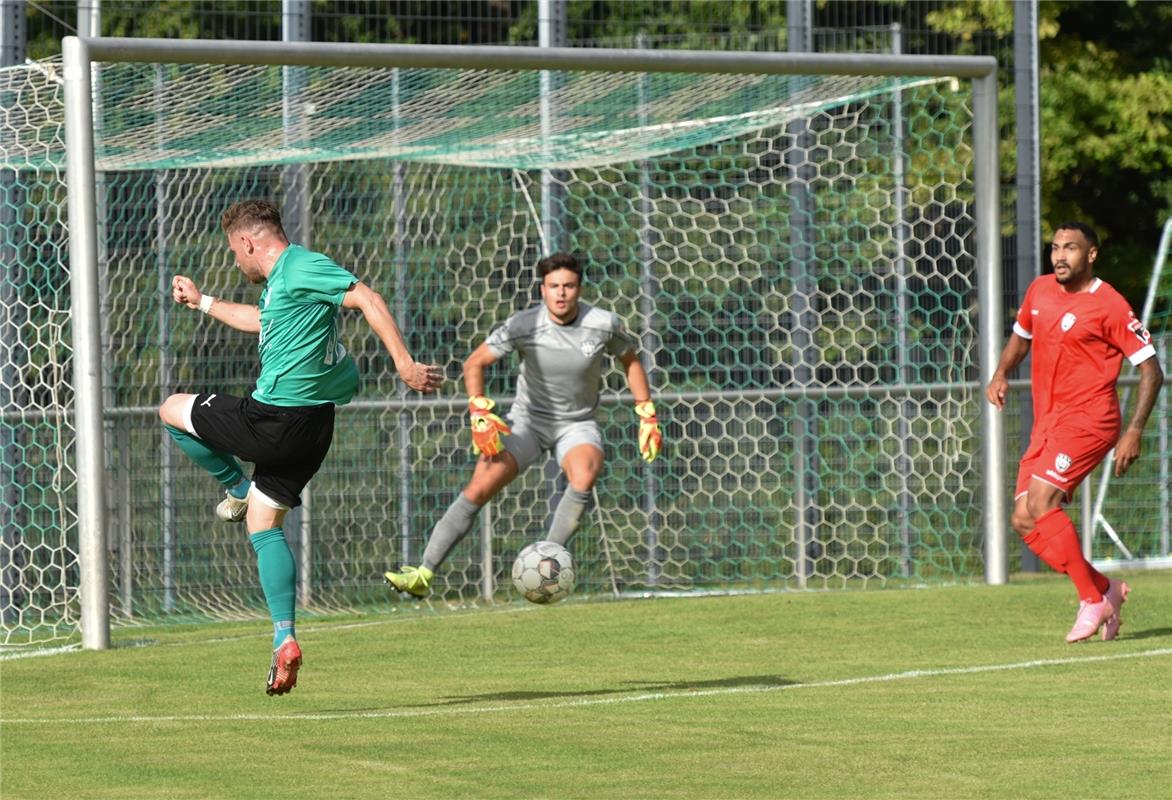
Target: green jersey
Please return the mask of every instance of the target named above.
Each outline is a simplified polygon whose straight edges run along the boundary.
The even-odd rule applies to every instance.
[[[341,405],[350,401],[358,388],[358,367],[338,338],[338,314],[345,294],[358,280],[353,274],[343,269],[325,255],[291,244],[282,252],[270,273],[260,299],[261,327],[258,346],[262,369],[252,398],[267,404],[286,407],[331,404]]]

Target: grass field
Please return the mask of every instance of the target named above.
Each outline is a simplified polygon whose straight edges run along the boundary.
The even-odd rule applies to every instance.
[[[0,797],[16,798],[550,798],[996,798],[1169,797],[1172,788],[1172,573],[1146,572],[1127,576],[1134,589],[1119,640],[1069,646],[1062,640],[1077,610],[1070,584],[1056,576],[1017,580],[1007,587],[968,586],[872,592],[804,593],[529,606],[465,613],[388,614],[360,619],[305,621],[298,631],[307,658],[298,689],[283,698],[263,694],[269,636],[258,623],[116,631],[114,650],[0,660]]]

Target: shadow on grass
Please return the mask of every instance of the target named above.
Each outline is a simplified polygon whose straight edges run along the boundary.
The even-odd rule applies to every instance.
[[[436,702],[408,705],[403,707],[430,707],[460,705],[480,702],[531,701],[558,699],[600,697],[638,693],[697,691],[743,687],[776,687],[794,685],[798,683],[775,675],[761,675],[699,681],[660,682],[650,681],[626,681],[624,687],[575,691],[511,691],[447,697]]]
[[[1161,638],[1172,636],[1172,627],[1154,628],[1145,630],[1133,631],[1128,631],[1125,625],[1118,635],[1119,641],[1136,639]]]

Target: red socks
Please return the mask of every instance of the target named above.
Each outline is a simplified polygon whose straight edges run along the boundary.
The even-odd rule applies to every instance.
[[[1052,509],[1037,518],[1034,529],[1024,537],[1025,543],[1041,560],[1057,572],[1068,574],[1075,586],[1081,600],[1094,603],[1101,602],[1109,586],[1109,580],[1095,569],[1082,555],[1080,542],[1075,526],[1063,509],[1059,507]]]

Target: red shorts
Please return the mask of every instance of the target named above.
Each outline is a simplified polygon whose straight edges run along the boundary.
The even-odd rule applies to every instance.
[[[1085,430],[1057,427],[1042,432],[1035,428],[1028,446],[1020,461],[1014,499],[1027,493],[1031,480],[1035,478],[1064,491],[1067,501],[1071,501],[1075,488],[1095,469],[1115,444],[1105,440],[1100,436]]]

